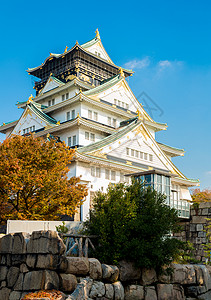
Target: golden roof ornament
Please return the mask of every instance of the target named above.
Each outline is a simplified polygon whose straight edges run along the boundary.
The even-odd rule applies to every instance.
[[[4,126],[7,124],[3,123],[3,127]]]
[[[66,46],[64,52],[65,54],[67,52],[68,46]]]
[[[143,119],[141,117],[141,113],[138,109],[136,112],[139,120]]]
[[[97,28],[95,32],[96,34],[96,38],[99,39],[100,39],[100,36],[98,28]]]
[[[120,67],[119,69],[119,73],[121,77],[125,77],[123,69]]]
[[[47,138],[51,137],[50,136],[49,132],[47,135]]]
[[[59,120],[56,124],[56,125],[60,125],[60,121]]]
[[[32,93],[28,99],[27,103],[28,105],[31,101],[32,103],[33,98]]]

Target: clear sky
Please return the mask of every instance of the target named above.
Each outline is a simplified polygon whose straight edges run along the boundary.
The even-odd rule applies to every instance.
[[[20,116],[21,112],[15,105],[17,101],[25,101],[32,92],[34,96],[33,80],[25,70],[29,67],[39,66],[49,54],[49,52],[60,53],[64,51],[65,46],[72,47],[77,40],[81,44],[93,38],[98,26],[103,44],[111,58],[117,65],[133,69],[135,73],[129,80],[130,87],[156,121],[169,124],[168,130],[157,134],[157,140],[172,146],[185,149],[185,156],[173,159],[176,164],[187,177],[200,179],[202,188],[211,187],[211,84],[211,1],[180,0],[176,1],[94,1],[28,1],[23,0],[19,1],[1,1],[0,22],[1,29],[0,44],[0,88],[1,92],[0,97],[0,123],[15,120]],[[141,92],[147,93],[144,97]]]

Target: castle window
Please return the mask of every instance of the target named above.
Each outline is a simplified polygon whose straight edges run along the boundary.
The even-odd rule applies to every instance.
[[[120,172],[120,182],[124,182],[124,174]]]
[[[98,121],[98,113],[96,112],[94,112],[94,120],[97,121]]]
[[[126,154],[129,155],[129,148],[126,148]]]
[[[153,155],[149,154],[149,160],[152,161],[153,161]]]
[[[135,150],[131,149],[131,156],[134,156],[134,151]]]
[[[115,181],[116,179],[116,172],[115,171],[111,171],[111,180]]]
[[[92,119],[92,111],[90,110],[88,110],[88,118],[91,119]]]
[[[33,125],[33,131],[35,131],[35,125]]]
[[[99,167],[96,167],[96,177],[98,178],[102,177],[99,175],[101,175],[101,171]]]
[[[143,159],[143,152],[140,152],[140,158]]]
[[[136,150],[135,153],[135,155],[138,159],[139,155],[139,151]]]
[[[114,104],[117,105],[117,99],[114,99]]]
[[[129,109],[129,106],[126,102],[126,109]]]
[[[89,140],[89,132],[85,132],[85,139],[88,140]]]
[[[108,179],[109,181],[110,177],[110,170],[109,169],[105,169],[105,179]]]
[[[67,121],[70,120],[70,112],[68,112],[67,111],[66,116]]]
[[[117,123],[117,120],[115,119],[113,119],[113,127],[117,128],[116,127]]]
[[[48,101],[48,106],[51,106],[51,100]]]
[[[73,145],[76,145],[76,135],[74,135],[73,138]]]
[[[112,126],[111,125],[111,117],[108,117],[108,125]]]
[[[90,140],[94,142],[95,140],[95,134],[91,133],[90,136]]]
[[[71,137],[68,137],[68,146],[71,147],[72,146],[71,141]]]
[[[92,166],[91,169],[91,176],[95,177],[95,167]]]
[[[72,110],[72,119],[76,118],[75,117],[75,110]]]
[[[23,134],[25,134],[25,129],[23,129]]]
[[[62,101],[66,100],[65,99],[65,95],[62,95]]]
[[[55,103],[55,99],[52,99],[52,105],[56,104]]]
[[[146,153],[144,153],[144,159],[147,160],[148,158],[148,154]]]
[[[69,97],[69,93],[66,93],[66,99],[70,98]]]

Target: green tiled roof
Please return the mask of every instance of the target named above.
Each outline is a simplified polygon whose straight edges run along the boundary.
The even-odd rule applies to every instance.
[[[41,119],[50,124],[55,124],[58,122],[53,118],[52,118],[43,112],[41,106],[43,106],[39,104],[32,101],[28,105],[31,110]]]
[[[87,42],[81,45],[81,47],[86,48],[87,48],[93,45],[99,41],[100,40],[96,37]]]
[[[12,120],[14,121],[5,122],[4,124],[0,125],[0,126],[4,126],[17,121],[19,120]]]
[[[141,121],[137,118],[127,126],[121,128],[116,132],[107,137],[106,137],[99,141],[91,144],[90,145],[79,148],[78,151],[80,153],[85,153],[94,151],[107,145],[117,140],[135,128]]]
[[[101,92],[111,87],[117,83],[122,79],[122,78],[119,74],[115,76],[98,86],[94,88],[87,91],[83,92],[83,94],[89,96],[89,95],[93,95]]]

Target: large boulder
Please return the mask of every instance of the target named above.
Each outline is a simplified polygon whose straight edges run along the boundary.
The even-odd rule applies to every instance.
[[[5,254],[3,253],[7,254],[12,253],[13,248],[13,244],[14,238],[13,234],[6,234],[8,235],[4,235],[0,240],[0,254]]]
[[[120,281],[124,281],[139,280],[141,277],[141,269],[136,267],[134,263],[132,262],[128,262],[124,260],[123,260],[118,263],[119,272],[119,277]]]
[[[119,270],[116,266],[110,265],[102,264],[102,275],[104,280],[110,282],[116,282],[118,280],[119,274]]]
[[[176,264],[172,264],[173,268],[172,279],[171,283],[178,283],[184,285],[191,285],[196,283],[196,272],[193,265],[186,265]]]
[[[89,297],[94,299],[99,297],[100,298],[104,296],[105,294],[105,286],[103,282],[98,281],[94,281],[91,288],[90,292]]]
[[[125,292],[125,300],[140,300],[144,299],[144,290],[143,286],[139,285],[130,285],[126,287]]]
[[[154,286],[146,286],[145,289],[145,300],[157,300],[157,294]]]
[[[0,299],[5,300],[9,300],[9,297],[11,290],[5,287],[1,289],[0,292]]]
[[[124,289],[120,281],[116,282],[113,283],[114,291],[114,299],[117,300],[124,300]]]
[[[111,300],[114,298],[114,289],[112,284],[108,283],[106,283],[105,286],[105,299],[110,299],[108,300],[112,299]]]
[[[24,274],[23,273],[19,273],[18,279],[17,280],[13,288],[13,290],[18,291],[23,291],[23,286],[24,278]]]
[[[157,281],[157,275],[154,269],[148,269],[144,268],[142,270],[142,274],[141,279],[140,281],[141,285],[149,285]]]
[[[12,254],[25,254],[26,252],[27,244],[29,240],[30,236],[30,234],[26,233],[15,233],[13,236],[13,241]]]
[[[22,296],[21,292],[15,291],[13,291],[10,293],[9,300],[20,300],[21,298],[21,294]]]
[[[5,280],[7,276],[8,270],[7,266],[0,266],[0,282]]]
[[[65,292],[73,292],[76,288],[77,284],[77,280],[75,275],[69,274],[61,274],[59,275],[60,279],[60,283],[61,289]]]
[[[42,269],[57,270],[59,264],[60,258],[58,255],[48,254],[39,254],[37,258],[36,267],[38,269]]]
[[[87,258],[77,257],[67,257],[67,268],[65,272],[65,273],[69,274],[80,275],[87,275],[89,272],[89,260]]]
[[[186,298],[184,294],[184,290],[182,286],[180,285],[175,285],[177,284],[173,285],[173,299],[176,300],[185,300]]]
[[[26,273],[24,277],[23,288],[24,291],[47,289],[58,289],[59,287],[59,278],[56,272],[54,271],[46,270],[40,271],[34,271]]]
[[[158,300],[167,300],[174,299],[173,296],[173,285],[171,284],[157,284],[157,288]]]
[[[19,268],[15,267],[10,267],[10,268],[7,274],[7,286],[8,288],[12,288],[16,282],[18,278],[19,274],[20,273]]]
[[[91,278],[96,280],[98,279],[102,279],[102,268],[101,264],[97,259],[93,258],[89,258],[88,261],[89,259],[89,273]]]
[[[80,282],[81,283],[78,283],[76,288],[74,292],[66,299],[68,300],[87,300],[89,297],[90,290],[92,286],[93,281],[94,280],[88,277],[87,278],[83,278]]]
[[[47,230],[49,231],[35,231],[33,232],[29,241],[27,245],[27,253],[32,254],[36,253],[37,254],[52,254],[56,255],[56,254],[60,255],[64,253],[66,248],[61,238],[59,237],[57,232],[55,231]]]

